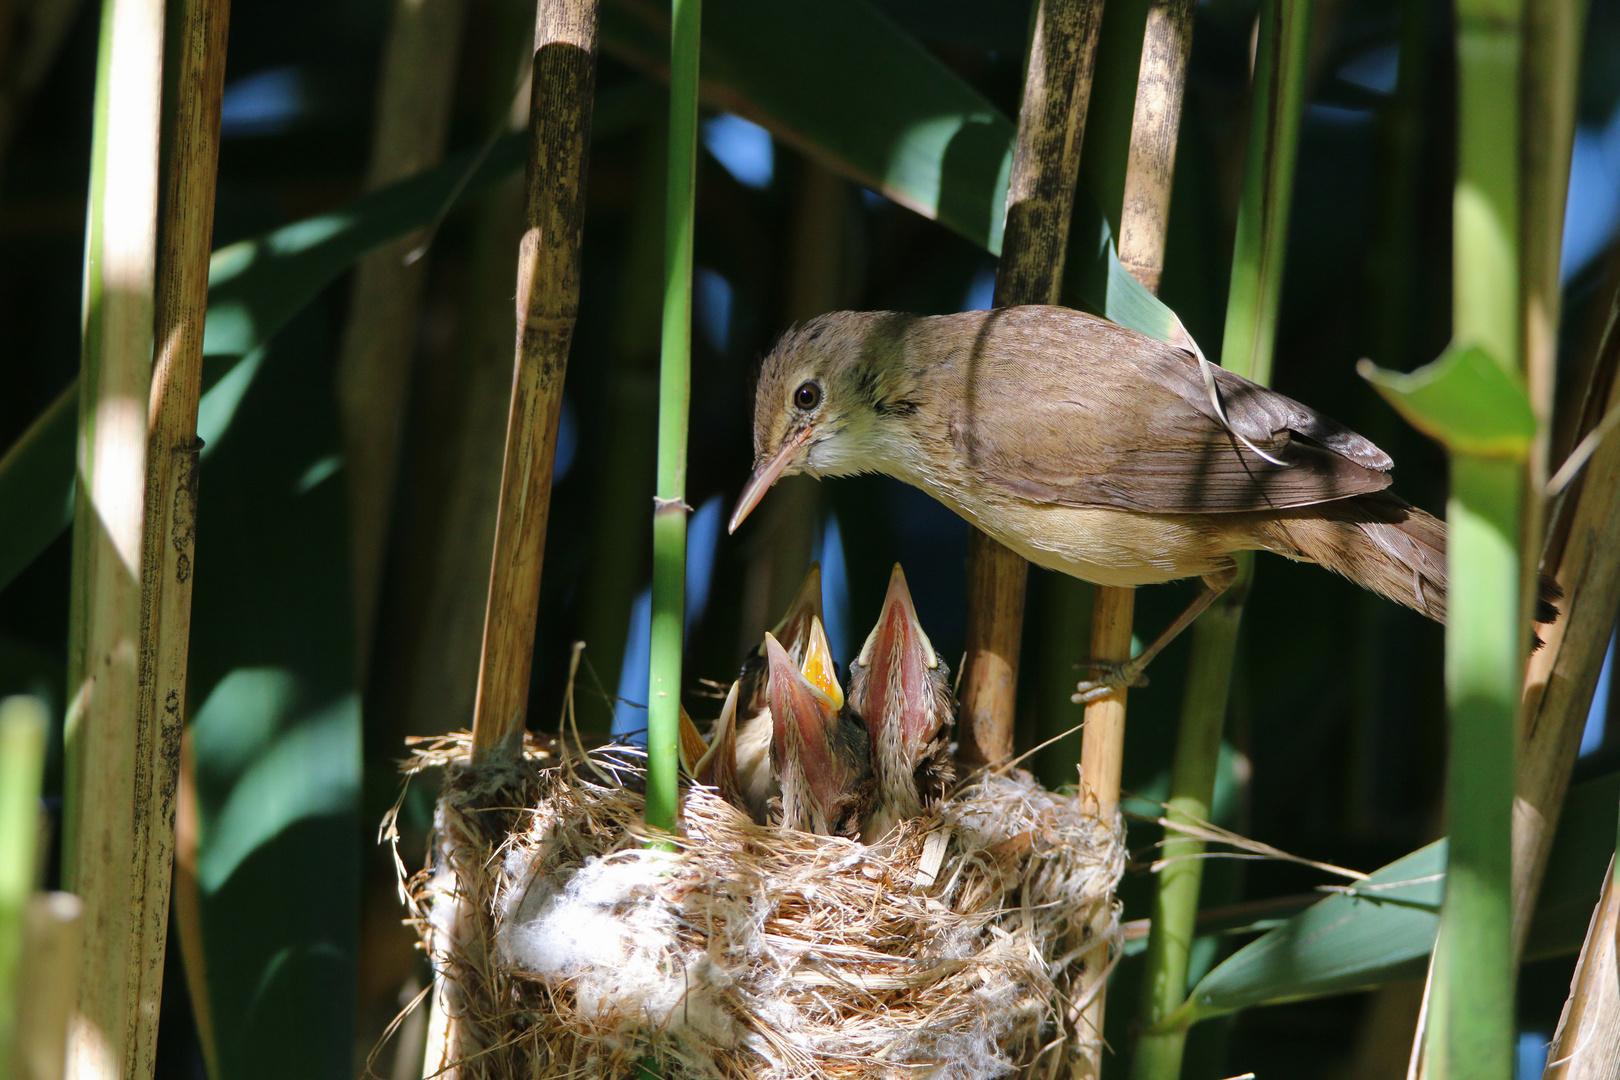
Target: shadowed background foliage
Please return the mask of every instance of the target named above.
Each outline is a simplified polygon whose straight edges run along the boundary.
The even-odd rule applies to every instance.
[[[532,2],[464,0],[444,169],[409,193],[364,195],[387,0],[236,0],[233,6],[214,248],[274,235],[214,263],[188,712],[196,800],[204,827],[196,874],[212,1038],[220,1077],[352,1075],[425,969],[404,928],[375,824],[397,796],[402,739],[469,723],[510,362],[513,138],[497,144],[454,208],[435,218],[506,114]],[[711,2],[706,11],[704,148],[698,172],[686,706],[703,719],[719,710],[714,695],[816,557],[827,571],[830,638],[842,664],[859,648],[895,560],[904,563],[922,621],[943,657],[962,654],[966,525],[924,495],[883,477],[783,484],[735,538],[720,527],[751,465],[752,373],[775,336],[795,319],[842,307],[938,313],[990,305],[995,178],[1018,106],[1027,6],[885,0],[818,7]],[[1394,456],[1400,493],[1432,511],[1445,506],[1445,459],[1354,375],[1358,357],[1405,371],[1440,354],[1450,336],[1453,50],[1450,7],[1430,0],[1322,0],[1315,15],[1273,386],[1370,435]],[[651,0],[607,3],[589,179],[581,310],[569,369],[530,697],[530,728],[554,731],[565,696],[571,642],[588,642],[575,696],[586,738],[643,729],[664,147],[661,8]],[[1217,822],[1292,853],[1371,871],[1438,839],[1444,737],[1440,629],[1313,568],[1265,559],[1248,606],[1217,788]],[[0,447],[15,443],[75,378],[97,14],[85,3],[0,151]],[[356,257],[382,240],[432,221],[375,612],[356,613],[338,373]],[[1242,169],[1254,3],[1212,0],[1199,4],[1161,296],[1216,360]],[[1577,393],[1620,266],[1620,3],[1592,0],[1587,20],[1565,248],[1562,412]],[[1377,991],[1251,1010],[1195,1027],[1184,1075],[1402,1076],[1419,982],[1395,981]],[[31,525],[41,542],[0,551],[0,694],[34,693],[62,716],[70,543],[46,513]],[[1085,596],[1035,570],[1026,618],[1021,747],[1078,723],[1068,698]],[[1521,1067],[1537,1076],[1595,892],[1580,875],[1548,896],[1579,895],[1521,975]],[[1124,786],[1147,801],[1165,796],[1186,642],[1154,665],[1152,687],[1132,694]],[[1286,862],[1217,862],[1205,874],[1204,907],[1308,894],[1322,877]],[[171,936],[158,1076],[203,1076],[205,1055],[179,955],[183,926]],[[1602,681],[1575,783],[1612,775],[1620,748],[1604,721],[1620,682]],[[1110,992],[1111,1045],[1128,1050],[1136,960],[1126,959]],[[879,93],[924,153],[919,166],[855,106]],[[1173,585],[1139,594],[1138,633],[1166,624],[1191,593]],[[1072,784],[1079,739],[1071,735],[1032,759],[1048,784]],[[433,793],[419,784],[408,803],[406,851],[420,851]],[[1615,796],[1610,783],[1585,819],[1613,850]],[[943,225],[874,192],[884,186],[935,200]],[[1150,878],[1127,878],[1125,919],[1145,918]],[[760,72],[832,86],[825,95],[773,91]],[[848,72],[815,70],[814,57],[841,33]],[[1195,981],[1231,943],[1211,936],[1195,954]],[[49,756],[47,793],[60,795],[60,731]],[[1146,857],[1157,830],[1133,823],[1130,843]],[[1396,74],[1407,64],[1423,77],[1399,100]],[[1093,101],[1094,132],[1117,102]],[[356,639],[360,624],[374,624],[368,658]]]

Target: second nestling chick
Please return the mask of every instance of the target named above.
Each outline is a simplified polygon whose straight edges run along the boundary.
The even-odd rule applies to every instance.
[[[917,816],[940,801],[955,778],[948,746],[955,714],[948,668],[939,658],[919,621],[901,568],[895,564],[880,616],[850,670],[849,704],[864,721],[871,740],[877,787],[875,804],[862,825],[861,836],[865,843],[880,842],[900,821]]]
[[[767,647],[762,643],[748,654],[733,689],[736,700],[732,719],[736,786],[740,804],[758,821],[764,823],[770,803],[779,795],[772,767],[771,750],[773,725],[768,696]],[[813,563],[794,600],[771,633],[794,661],[802,666],[810,644],[812,627],[822,619],[820,563]]]
[[[772,634],[766,633],[768,696],[773,728],[770,749],[772,771],[780,790],[780,822],[783,827],[825,835],[856,837],[872,805],[875,787],[869,738],[863,721],[847,706],[837,683],[823,630],[816,619],[802,670]]]

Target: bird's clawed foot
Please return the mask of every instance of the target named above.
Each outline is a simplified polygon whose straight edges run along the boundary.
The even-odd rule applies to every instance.
[[[1139,661],[1123,662],[1088,661],[1085,666],[1098,674],[1096,678],[1079,681],[1076,692],[1071,697],[1071,701],[1077,704],[1086,704],[1112,696],[1127,688],[1148,686],[1148,682]]]

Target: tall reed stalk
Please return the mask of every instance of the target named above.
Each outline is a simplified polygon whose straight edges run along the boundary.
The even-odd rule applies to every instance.
[[[1252,555],[1240,554],[1238,579],[1195,623],[1188,677],[1175,750],[1166,816],[1172,824],[1165,841],[1153,912],[1144,984],[1143,1021],[1146,1029],[1137,1043],[1132,1072],[1136,1080],[1172,1080],[1180,1075],[1187,1030],[1170,1019],[1186,999],[1192,945],[1201,888],[1204,842],[1175,832],[1174,824],[1211,820],[1217,765],[1243,608],[1253,570]],[[1311,0],[1267,0],[1261,7],[1247,152],[1221,358],[1224,367],[1265,385],[1271,373],[1310,34]]]
[[[665,211],[664,296],[659,387],[658,454],[654,512],[651,641],[649,668],[647,823],[656,829],[673,830],[677,815],[677,778],[680,701],[685,605],[687,507],[685,503],[690,382],[691,310],[701,16],[701,0],[674,0],[671,28],[669,142]]]
[[[186,695],[200,448],[197,432],[230,0],[186,0],[181,11],[181,45],[164,205],[157,295],[156,354],[150,399],[143,568],[142,683],[138,728],[163,765],[154,765],[164,797],[163,819],[151,825],[154,839],[147,869],[148,878],[167,893],[172,874],[175,889],[196,890],[195,874],[170,870],[172,861],[185,868],[195,864],[196,830],[176,837],[181,732]],[[209,989],[202,980],[200,905],[194,892],[177,899],[175,917],[205,1057],[214,1062]],[[169,916],[168,903],[151,907],[152,933],[161,941]],[[193,844],[191,851],[176,850],[179,840]]]
[[[155,1049],[169,883],[166,865],[155,878],[144,872],[168,854],[166,830],[148,827],[166,813],[165,757],[143,741],[135,722],[141,703],[142,561],[156,262],[164,11],[163,0],[106,0],[102,8],[86,248],[69,646],[64,819],[64,880],[86,902],[82,973],[69,1058],[69,1072],[83,1078],[150,1077]]]
[[[1033,13],[1021,107],[1009,185],[1003,242],[994,295],[996,307],[1058,303],[1102,8],[1097,0],[1041,0]],[[1024,560],[977,530],[971,540],[968,560],[967,647],[959,719],[961,756],[970,763],[1001,761],[1011,757],[1027,565]]]
[[[1514,971],[1511,920],[1511,826],[1516,732],[1514,722],[1526,644],[1522,623],[1520,558],[1525,470],[1526,444],[1495,446],[1451,438],[1451,488],[1448,504],[1448,614],[1445,667],[1449,729],[1446,811],[1450,841],[1446,892],[1432,970],[1422,1054],[1423,1073],[1432,1080],[1493,1080],[1511,1075],[1514,1020]],[[1520,292],[1520,178],[1521,6],[1516,0],[1460,0],[1457,5],[1458,109],[1458,168],[1454,199],[1454,335],[1451,352],[1434,366],[1439,378],[1470,365],[1486,376],[1495,368],[1523,402]]]
[[[1592,596],[1589,591],[1604,570],[1566,558],[1566,541],[1574,541],[1584,561],[1591,542],[1590,527],[1543,538],[1543,513],[1524,514],[1522,551],[1541,552],[1542,560],[1523,559],[1521,597],[1530,602],[1538,568],[1556,575],[1566,594],[1564,618],[1542,632],[1549,645],[1530,657],[1519,713],[1520,742],[1513,821],[1513,921],[1515,950],[1521,950],[1578,748],[1608,634],[1590,625],[1589,608],[1606,604],[1611,615],[1618,599],[1610,588]],[[1544,506],[1561,305],[1560,276],[1564,217],[1573,140],[1583,4],[1576,0],[1549,0],[1526,8],[1524,90],[1522,95],[1523,175],[1521,233],[1523,259],[1521,268],[1522,336],[1527,387],[1539,434],[1531,449],[1527,493],[1533,507]],[[1590,504],[1609,495],[1589,471],[1560,512],[1592,514]],[[1599,348],[1594,374],[1613,371],[1612,323]],[[1596,407],[1607,397],[1600,379],[1591,387]],[[1581,689],[1569,695],[1571,675]],[[1582,606],[1580,626],[1575,623],[1577,605]],[[1565,676],[1549,686],[1554,671]]]
[[[19,696],[0,700],[0,1075],[22,1076],[17,1020],[24,989],[18,978],[26,932],[27,910],[36,886],[37,865],[36,850],[41,834],[40,798],[46,734],[46,711],[37,699]]]
[[[541,0],[537,7],[527,175],[526,228],[520,247],[517,277],[517,348],[473,727],[474,757],[513,756],[521,752],[558,429],[569,349],[578,308],[586,165],[592,113],[599,14],[598,0]]]

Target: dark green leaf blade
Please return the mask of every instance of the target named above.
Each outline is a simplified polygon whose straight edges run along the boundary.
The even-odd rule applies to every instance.
[[[1438,841],[1382,868],[1355,886],[1355,893],[1330,896],[1238,951],[1199,982],[1186,1005],[1167,1021],[1167,1026],[1182,1025],[1256,1005],[1277,1003],[1372,987],[1402,977],[1422,975],[1438,926],[1446,856],[1446,842]]]

